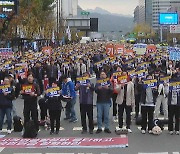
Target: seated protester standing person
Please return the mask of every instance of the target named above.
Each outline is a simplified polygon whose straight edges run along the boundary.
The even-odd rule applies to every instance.
[[[124,108],[126,112],[126,127],[129,133],[133,133],[132,132],[130,128],[131,120],[131,114],[132,108],[135,104],[134,86],[134,84],[131,80],[129,81],[128,82],[128,77],[126,72],[124,72],[123,71],[122,76],[126,76],[126,80],[125,83],[121,83],[116,86],[116,91],[117,89],[118,93],[117,97],[116,102],[118,105],[118,114],[119,128],[122,129],[123,127],[123,118]]]
[[[63,75],[62,78],[63,83],[62,84],[62,94],[63,98],[67,100],[67,103],[65,108],[65,112],[66,118],[65,116],[64,120],[71,120],[68,122],[74,122],[74,123],[78,121],[77,117],[76,116],[75,110],[76,98],[75,86],[73,82],[72,82],[70,78],[69,78],[65,75]]]
[[[109,128],[109,113],[111,105],[111,96],[113,92],[113,88],[105,72],[101,72],[100,75],[100,79],[101,80],[97,81],[95,88],[95,92],[97,93],[97,122],[98,128],[96,132],[97,134],[102,132],[102,119],[104,118],[105,129],[104,130],[105,133],[111,133],[110,129]]]
[[[0,92],[0,133],[2,132],[4,117],[6,115],[8,127],[7,125],[7,133],[9,134],[11,133],[12,123],[12,113],[11,115],[12,109],[12,100],[14,99],[15,95],[14,90],[10,85],[10,81],[8,77],[5,77],[4,80],[3,84],[1,85],[0,86],[1,87]]]
[[[94,125],[93,122],[93,98],[94,88],[94,84],[90,82],[89,77],[89,75],[86,71],[83,75],[83,77],[81,81],[80,78],[77,78],[76,90],[79,90],[79,96],[80,110],[81,118],[82,130],[82,134],[86,133],[87,132],[86,115],[87,114],[89,122],[89,133],[92,134],[93,134]]]
[[[56,124],[56,134],[60,133],[59,132],[60,126],[60,122],[61,112],[62,106],[60,96],[60,89],[57,85],[56,83],[52,83],[52,85],[50,85],[46,91],[46,98],[48,99],[47,102],[47,108],[49,109],[50,121],[51,128],[50,135],[54,134],[54,124]]]
[[[147,126],[147,122],[148,124],[148,131],[151,135],[153,126],[153,119],[154,121],[153,117],[155,104],[156,96],[156,90],[155,90],[152,88],[148,86],[147,88],[143,83],[142,87],[142,91],[141,98],[140,103],[141,101],[141,108],[142,122],[141,126],[142,126],[141,130],[142,134],[145,134],[146,132]],[[152,77],[151,75],[147,75],[146,79],[151,81]],[[147,119],[148,116],[148,121]]]
[[[23,95],[24,103],[24,108],[23,112],[24,116],[24,125],[32,119],[34,122],[36,126],[37,131],[39,130],[38,119],[37,101],[37,97],[40,95],[40,90],[39,85],[34,82],[34,77],[32,73],[29,73],[27,77],[27,81],[23,82],[25,83],[20,86],[22,86],[21,91],[22,97]]]
[[[168,129],[170,134],[172,135],[174,132],[173,133],[174,128],[173,124],[174,118],[175,116],[175,132],[178,136],[179,134],[179,126],[180,110],[180,90],[175,86],[177,88],[175,88],[171,85],[171,81],[173,83],[178,82],[178,83],[180,82],[180,78],[177,77],[177,73],[175,74],[173,74],[171,79],[170,82],[170,90],[168,96]]]

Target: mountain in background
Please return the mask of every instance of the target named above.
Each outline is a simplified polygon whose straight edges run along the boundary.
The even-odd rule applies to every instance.
[[[108,11],[98,7],[93,10],[92,9],[84,10],[89,12],[90,12],[89,18],[98,18],[99,20],[99,32],[113,32],[111,31],[117,32],[122,31],[121,35],[132,31],[134,25],[133,21],[133,17],[128,15],[115,14],[111,13]],[[81,13],[83,10],[82,8],[78,7],[78,16],[81,16]]]

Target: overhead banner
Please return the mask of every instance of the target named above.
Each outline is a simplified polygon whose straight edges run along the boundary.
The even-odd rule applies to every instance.
[[[144,55],[146,52],[147,44],[135,44],[133,49],[136,53],[138,55]]]
[[[13,54],[12,48],[0,48],[0,58],[4,59],[13,58],[14,56],[14,52]]]
[[[169,59],[172,60],[176,61],[180,61],[180,49],[178,48],[170,48],[169,51]]]
[[[108,56],[113,57],[114,55],[114,45],[113,44],[110,44],[106,45],[106,52]]]
[[[64,138],[60,137],[56,138],[51,138],[33,139],[14,138],[0,138],[0,147],[11,148],[53,148],[53,147],[60,148],[86,148],[84,147],[91,148],[101,148],[124,147],[128,147],[128,137],[125,135],[121,135],[120,137],[104,138],[78,138],[74,137],[68,138]]]
[[[124,54],[124,47],[125,49],[124,45],[122,45],[116,44],[114,48],[114,54],[116,55],[120,54]]]

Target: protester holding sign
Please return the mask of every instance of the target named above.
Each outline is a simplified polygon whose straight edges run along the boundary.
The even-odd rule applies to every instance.
[[[100,75],[100,79],[99,81],[98,79],[95,87],[95,91],[97,94],[97,122],[98,128],[96,132],[97,134],[102,132],[102,119],[104,118],[105,129],[104,130],[105,133],[111,133],[111,131],[109,129],[109,112],[111,105],[111,97],[113,90],[113,88],[105,72],[101,72]]]
[[[76,98],[75,86],[73,82],[72,82],[70,78],[69,78],[65,75],[63,76],[62,77],[62,82],[63,80],[62,87],[62,94],[65,101],[66,99],[67,105],[66,103],[66,108],[65,112],[66,118],[65,116],[64,120],[69,120],[69,122],[74,122],[74,123],[78,121],[78,119],[77,119],[75,110]]]
[[[118,93],[117,97],[116,102],[118,105],[118,117],[119,127],[122,131],[123,125],[123,115],[125,109],[126,115],[126,127],[129,133],[131,133],[132,132],[130,128],[131,120],[131,115],[132,107],[135,106],[135,102],[134,87],[134,83],[132,81],[128,81],[127,76],[127,72],[123,72],[122,75],[123,76],[126,76],[126,79],[123,77],[123,81],[121,80],[117,86],[116,84],[116,89],[118,92]]]
[[[150,81],[146,81],[147,83],[151,83],[150,84],[146,84],[144,81],[144,84],[142,86],[141,101],[140,100],[141,104],[141,110],[142,118],[142,122],[141,126],[142,126],[141,130],[142,134],[145,134],[146,133],[147,125],[147,115],[148,117],[148,131],[151,135],[152,131],[153,125],[153,117],[155,104],[156,96],[156,90],[153,89],[154,86],[154,82],[152,82],[153,84],[151,84],[152,76],[151,75],[147,75],[146,79]]]
[[[38,86],[35,82],[34,84],[34,77],[32,73],[28,74],[28,76],[27,80],[22,86],[21,93],[23,97],[24,101],[24,112],[23,110],[24,118],[24,125],[32,118],[36,126],[37,131],[39,130],[38,121],[38,117],[37,102],[37,98],[40,94],[40,90],[39,85]]]
[[[8,77],[5,77],[4,80],[3,85],[0,85],[0,132],[2,132],[4,117],[6,115],[8,127],[7,128],[7,133],[9,134],[11,133],[12,125],[12,114],[11,116],[12,108],[12,101],[14,98],[15,97],[13,88],[10,85],[10,81]]]
[[[175,118],[175,132],[178,136],[179,134],[179,126],[180,110],[180,78],[177,78],[177,74],[173,74],[171,79],[170,82],[170,87],[169,87],[170,89],[168,97],[168,129],[170,134],[172,135],[174,130],[174,125],[173,127],[174,120],[174,116]]]
[[[60,98],[60,89],[57,85],[56,83],[52,83],[51,87],[47,87],[49,88],[46,90],[46,96],[48,100],[47,103],[47,108],[49,109],[50,121],[51,128],[50,135],[54,134],[54,124],[56,124],[56,134],[60,133],[59,132],[60,126],[60,122],[61,112],[62,106]]]
[[[81,118],[82,130],[82,134],[87,133],[86,114],[87,114],[89,122],[89,133],[92,134],[93,134],[94,125],[93,122],[93,98],[94,88],[94,84],[92,83],[90,83],[89,76],[89,74],[85,72],[83,75],[84,76],[80,79],[81,78],[77,78],[76,90],[79,90],[79,94],[80,110]]]

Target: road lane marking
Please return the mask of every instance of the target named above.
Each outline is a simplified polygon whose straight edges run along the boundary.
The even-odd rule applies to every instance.
[[[180,154],[179,152],[173,152],[173,154]]]
[[[0,148],[0,152],[1,152],[6,148],[2,147]]]
[[[138,153],[139,154],[168,154],[168,152],[161,152],[149,153],[140,153],[142,152]]]

